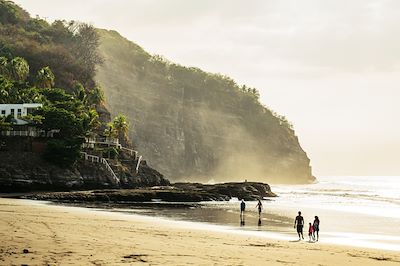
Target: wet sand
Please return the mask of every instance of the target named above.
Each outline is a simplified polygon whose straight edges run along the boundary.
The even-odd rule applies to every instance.
[[[11,199],[0,199],[0,265],[105,265],[129,265],[133,264],[158,265],[295,265],[394,265],[400,264],[400,254],[396,252],[305,242],[293,242],[286,240],[278,240],[226,230],[220,230],[216,227],[202,226],[198,224],[177,222],[161,219],[126,214],[97,211],[81,208],[46,205],[39,202]]]

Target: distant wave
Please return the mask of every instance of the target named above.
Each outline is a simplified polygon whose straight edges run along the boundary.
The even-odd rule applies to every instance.
[[[353,192],[350,190],[345,191],[339,190],[324,190],[320,191],[308,191],[294,192],[296,191],[281,193],[286,195],[289,194],[293,195],[295,194],[303,196],[317,196],[334,197],[338,197],[359,199],[370,200],[375,202],[378,201],[396,204],[396,205],[400,205],[400,199],[391,197],[383,197],[377,194],[365,194],[361,193]],[[331,193],[334,192],[336,193]]]

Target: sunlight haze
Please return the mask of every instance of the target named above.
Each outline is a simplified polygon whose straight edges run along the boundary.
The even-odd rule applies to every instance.
[[[263,1],[224,1],[206,0],[198,1],[176,0],[163,1],[147,0],[52,0],[15,0],[33,16],[37,15],[49,21],[60,19],[76,20],[91,23],[97,27],[115,30],[153,54],[159,54],[172,61],[183,65],[199,67],[206,71],[226,74],[239,83],[254,87],[260,91],[262,103],[288,118],[293,124],[302,146],[310,158],[315,175],[400,175],[400,127],[399,123],[400,107],[398,102],[400,98],[400,1]]]

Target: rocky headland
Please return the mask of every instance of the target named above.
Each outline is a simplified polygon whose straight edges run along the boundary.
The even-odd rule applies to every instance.
[[[198,68],[182,66],[169,61],[160,56],[152,56],[139,46],[123,37],[115,31],[98,30],[100,37],[99,53],[104,57],[104,64],[98,67],[96,80],[104,89],[108,105],[112,115],[124,112],[132,121],[129,134],[136,147],[148,160],[150,164],[174,182],[182,181],[189,182],[207,182],[212,179],[216,182],[239,181],[248,179],[269,183],[309,183],[314,181],[308,156],[301,146],[292,126],[285,117],[277,114],[260,103],[258,90],[243,85],[239,85],[232,79],[224,75],[205,72]]]
[[[189,202],[212,201],[225,201],[234,198],[249,200],[255,200],[270,197],[276,197],[276,194],[272,192],[270,186],[267,184],[255,182],[243,182],[241,183],[225,183],[210,185],[195,183],[178,183],[167,186],[161,186],[144,188],[130,189],[110,189],[83,191],[63,192],[34,193],[34,194],[25,195],[24,198],[53,201],[65,203],[116,203],[139,202],[149,202],[153,200],[158,200],[168,202]]]
[[[114,31],[99,30],[84,24],[67,24],[59,20],[50,24],[38,18],[33,18],[23,9],[9,1],[0,1],[0,12],[11,15],[0,22],[0,46],[8,48],[0,50],[0,55],[6,62],[17,59],[26,63],[27,74],[19,81],[3,73],[0,78],[9,83],[3,88],[5,97],[1,97],[2,104],[29,102],[31,93],[44,101],[46,112],[42,110],[34,114],[40,118],[34,126],[38,129],[59,131],[54,138],[0,135],[0,192],[59,191],[97,190],[93,191],[41,195],[64,197],[82,195],[82,198],[111,197],[126,197],[139,200],[155,199],[184,201],[225,200],[234,197],[252,199],[273,195],[268,185],[260,183],[228,183],[213,185],[203,185],[199,183],[176,183],[170,187],[170,181],[205,182],[212,180],[216,182],[251,180],[266,183],[276,182],[305,183],[313,181],[310,162],[289,122],[261,104],[257,89],[238,85],[228,77],[174,64],[158,56],[151,56],[140,47],[124,38]],[[107,138],[106,134],[113,117],[121,113],[125,114],[131,123],[126,134],[132,142],[122,138],[120,143],[126,148],[138,151],[145,160],[126,155],[118,145],[83,149],[87,136]],[[38,92],[36,80],[44,70],[54,72]],[[20,130],[2,119],[0,131]],[[101,164],[81,158],[83,152],[108,163]],[[85,32],[91,32],[95,47],[79,41],[86,38]],[[82,60],[89,50],[92,57]],[[74,25],[82,31],[73,31],[70,25]],[[102,91],[98,85],[103,86],[105,98]],[[118,154],[110,157],[110,151]],[[102,194],[98,189],[107,189]]]

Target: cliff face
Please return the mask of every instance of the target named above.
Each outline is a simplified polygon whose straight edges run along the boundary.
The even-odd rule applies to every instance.
[[[122,37],[115,31],[99,30],[101,38],[100,52],[106,61],[99,67],[96,79],[104,88],[107,101],[112,114],[125,113],[131,121],[130,137],[138,150],[149,160],[153,166],[172,180],[203,181],[232,181],[245,179],[270,182],[306,183],[313,180],[309,159],[299,144],[298,140],[287,121],[278,117],[258,102],[257,91],[244,87],[240,87],[228,77],[207,73],[195,68],[187,68],[167,62],[161,58],[151,56],[138,46]]]
[[[107,170],[100,164],[95,164],[83,161],[78,162],[76,166],[65,168],[61,168],[45,161],[40,154],[32,152],[18,151],[14,152],[4,151],[0,151],[0,192],[11,192],[40,191],[47,190],[52,191],[59,190],[63,191],[68,190],[111,188],[115,188],[119,187],[126,188],[131,188],[147,186],[162,186],[169,185],[169,181],[164,179],[163,175],[146,165],[145,161],[142,163],[138,174],[133,177],[130,172],[120,171],[121,166],[114,169],[118,170],[118,174],[121,179],[121,186],[116,185]]]

